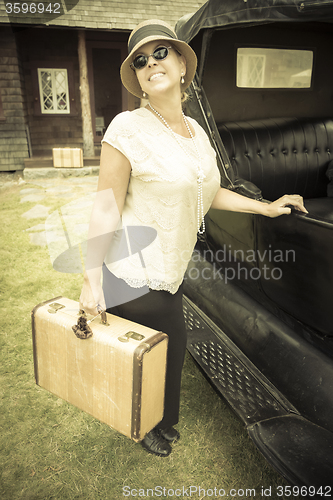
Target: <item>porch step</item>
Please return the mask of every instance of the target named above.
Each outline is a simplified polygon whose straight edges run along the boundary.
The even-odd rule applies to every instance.
[[[36,156],[38,157],[33,157],[24,159],[25,168],[53,168],[53,160],[52,156],[50,157],[40,157]],[[94,167],[99,166],[100,162],[100,156],[95,156],[91,157],[83,157],[83,163],[84,167]]]
[[[35,167],[29,168],[25,168],[23,171],[23,176],[24,180],[29,180],[49,178],[55,178],[78,177],[83,177],[92,175],[97,176],[99,175],[99,166],[88,166],[90,167],[74,168],[55,168],[53,167],[49,168],[45,167],[39,168]]]

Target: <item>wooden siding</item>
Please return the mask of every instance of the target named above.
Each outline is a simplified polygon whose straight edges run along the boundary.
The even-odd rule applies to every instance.
[[[20,170],[24,168],[24,158],[29,157],[27,134],[26,126],[27,122],[25,100],[22,90],[23,84],[23,78],[14,34],[10,28],[2,28],[0,32],[0,89],[3,113],[0,120],[0,171],[5,171]]]

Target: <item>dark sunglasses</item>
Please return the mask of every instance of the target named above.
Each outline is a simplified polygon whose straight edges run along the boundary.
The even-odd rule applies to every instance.
[[[138,70],[144,68],[147,64],[150,56],[152,56],[155,60],[159,61],[163,60],[167,57],[169,53],[169,49],[173,48],[171,47],[167,47],[161,46],[163,47],[158,47],[154,50],[152,54],[146,55],[141,54],[141,55],[136,56],[133,61],[130,65],[132,69],[136,69]]]

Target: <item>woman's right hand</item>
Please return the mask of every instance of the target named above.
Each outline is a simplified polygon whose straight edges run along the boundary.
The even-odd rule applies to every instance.
[[[80,309],[82,309],[88,314],[95,316],[101,312],[106,310],[106,307],[104,295],[102,287],[100,283],[91,283],[88,277],[85,277],[79,301],[79,305]]]

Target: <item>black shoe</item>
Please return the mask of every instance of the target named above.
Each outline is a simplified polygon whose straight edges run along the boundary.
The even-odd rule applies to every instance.
[[[172,427],[168,427],[168,428],[159,430],[160,434],[166,441],[171,442],[175,442],[179,440],[180,436],[179,432],[177,430]]]
[[[152,453],[161,457],[166,457],[170,455],[172,449],[170,445],[160,434],[158,430],[155,427],[153,430],[147,433],[145,437],[141,442],[142,446],[148,451]]]

